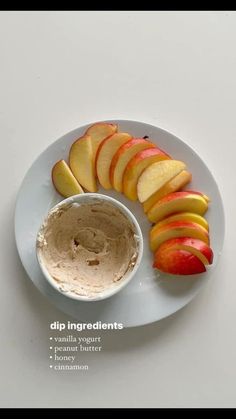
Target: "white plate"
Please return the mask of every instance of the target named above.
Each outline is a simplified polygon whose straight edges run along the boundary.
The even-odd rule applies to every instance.
[[[15,234],[18,251],[23,265],[29,277],[40,291],[45,295],[60,309],[80,321],[93,322],[100,320],[104,322],[121,322],[127,327],[147,324],[161,319],[177,311],[187,304],[194,298],[201,288],[214,274],[214,269],[222,249],[224,234],[224,214],[222,200],[216,183],[208,168],[196,153],[182,141],[168,132],[154,126],[140,122],[125,120],[110,121],[117,123],[120,131],[126,131],[137,137],[149,136],[151,140],[176,159],[183,160],[193,175],[193,182],[186,188],[199,190],[210,196],[211,202],[206,217],[209,221],[211,242],[214,253],[214,263],[208,272],[203,274],[184,277],[173,277],[163,274],[157,274],[152,268],[152,261],[153,257],[148,245],[148,233],[150,229],[150,225],[139,203],[130,201],[117,192],[100,189],[99,192],[109,195],[119,200],[129,208],[137,218],[143,233],[144,241],[144,252],[141,266],[130,284],[118,294],[104,301],[88,303],[74,301],[55,291],[45,279],[39,267],[36,257],[35,246],[36,234],[43,220],[49,209],[62,199],[53,187],[51,180],[51,168],[56,161],[63,158],[67,159],[70,146],[77,138],[81,136],[90,124],[79,128],[63,136],[48,147],[36,160],[28,171],[21,186],[18,196],[15,215]]]

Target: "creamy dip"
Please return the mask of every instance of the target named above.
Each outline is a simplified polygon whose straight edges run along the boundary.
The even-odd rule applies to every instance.
[[[37,247],[39,259],[63,292],[71,292],[83,296],[92,297],[121,282],[126,273],[133,269],[138,255],[138,239],[134,231],[134,227],[131,222],[120,210],[109,203],[102,201],[94,203],[79,204],[73,203],[58,207],[49,213],[37,236]]]

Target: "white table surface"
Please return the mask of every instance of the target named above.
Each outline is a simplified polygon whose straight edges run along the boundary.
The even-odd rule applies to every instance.
[[[236,178],[235,174],[236,130],[236,12],[0,12],[0,116],[1,172],[0,276],[1,344],[0,407],[236,407],[236,272],[235,266],[236,234]],[[14,243],[13,219],[16,195],[24,175],[34,159],[53,141],[66,132],[91,121],[118,118],[139,120],[159,126],[179,136],[197,151],[208,164],[218,183],[225,203],[226,223],[226,236],[224,250],[213,279],[190,305],[172,317],[151,325],[112,333],[102,332],[104,350],[98,354],[85,354],[82,361],[91,367],[87,372],[56,372],[49,369],[49,323],[55,320],[67,321],[68,317],[52,306],[33,286],[21,266]]]

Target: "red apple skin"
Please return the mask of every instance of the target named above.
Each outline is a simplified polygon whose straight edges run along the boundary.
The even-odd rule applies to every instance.
[[[123,179],[123,192],[126,197],[134,201],[137,200],[137,185],[138,179],[141,174],[152,162],[159,161],[167,159],[171,159],[172,158],[163,151],[157,147],[153,147],[138,152],[128,163],[124,172]],[[140,169],[140,165],[143,167]]]
[[[147,200],[143,203],[143,208],[145,213],[149,213],[147,212],[159,201],[164,197],[169,194],[178,191],[182,190],[192,179],[192,175],[187,170],[183,170],[180,174],[176,176],[168,182]]]
[[[162,252],[166,251],[173,250],[178,246],[183,246],[192,247],[202,253],[211,265],[213,261],[213,252],[211,248],[204,242],[201,240],[188,237],[179,237],[177,238],[170,239],[165,242],[159,247],[159,251]],[[181,250],[185,250],[187,249],[183,249]]]
[[[131,168],[144,159],[150,157],[154,155],[159,155],[171,159],[171,157],[166,153],[160,149],[156,147],[148,149],[146,149],[138,152],[129,162],[126,168],[127,169]]]
[[[163,272],[176,275],[190,275],[202,273],[206,271],[204,264],[194,255],[187,251],[183,250],[170,250],[160,251],[160,247],[155,254],[154,259],[153,267],[158,269]]]
[[[156,251],[156,243],[155,239],[159,237],[162,233],[169,232],[171,233],[171,231],[176,230],[178,234],[178,237],[186,237],[187,235],[186,229],[190,228],[195,235],[194,230],[197,234],[198,231],[201,235],[201,237],[205,237],[207,244],[209,244],[209,234],[207,230],[203,227],[196,223],[191,222],[179,221],[174,221],[160,227],[157,225],[152,228],[150,232],[150,242],[151,250]],[[164,241],[172,240],[173,237],[168,239]],[[160,247],[164,242],[161,242],[158,247]]]
[[[134,167],[132,166],[138,163],[143,159],[154,155],[161,155],[169,158],[170,159],[172,158],[165,152],[159,148],[157,147],[154,148],[146,149],[139,152],[131,159],[127,166],[127,168],[130,167]]]
[[[156,223],[171,215],[175,214],[179,212],[195,212],[200,215],[203,215],[206,211],[208,207],[208,202],[200,194],[192,193],[185,191],[180,191],[171,193],[165,196],[154,204],[148,212],[147,215],[149,220]]]
[[[201,196],[208,202],[210,202],[210,198],[208,196],[201,192],[193,190],[187,190],[187,192],[194,194],[200,195]]]
[[[180,198],[189,197],[189,195],[193,195],[197,193],[196,192],[188,191],[184,190],[186,191],[179,191],[171,193],[162,198],[159,202],[163,203],[171,201],[175,199]],[[196,194],[202,196],[201,192]]]
[[[156,146],[152,143],[142,138],[133,138],[127,142],[120,147],[117,151],[112,160],[110,167],[110,180],[112,185],[113,183],[113,179],[115,168],[120,156],[127,150],[133,146],[139,143],[146,143],[150,144],[150,148],[154,147]]]

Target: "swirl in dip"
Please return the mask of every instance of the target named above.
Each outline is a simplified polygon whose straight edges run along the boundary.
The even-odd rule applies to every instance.
[[[119,209],[108,202],[98,200],[94,203],[87,203],[81,204],[73,203],[62,205],[50,211],[37,236],[37,250],[39,259],[50,275],[54,279],[61,291],[88,297],[93,297],[122,281],[126,274],[134,268],[138,254],[138,238],[135,233],[135,229],[131,222]]]

